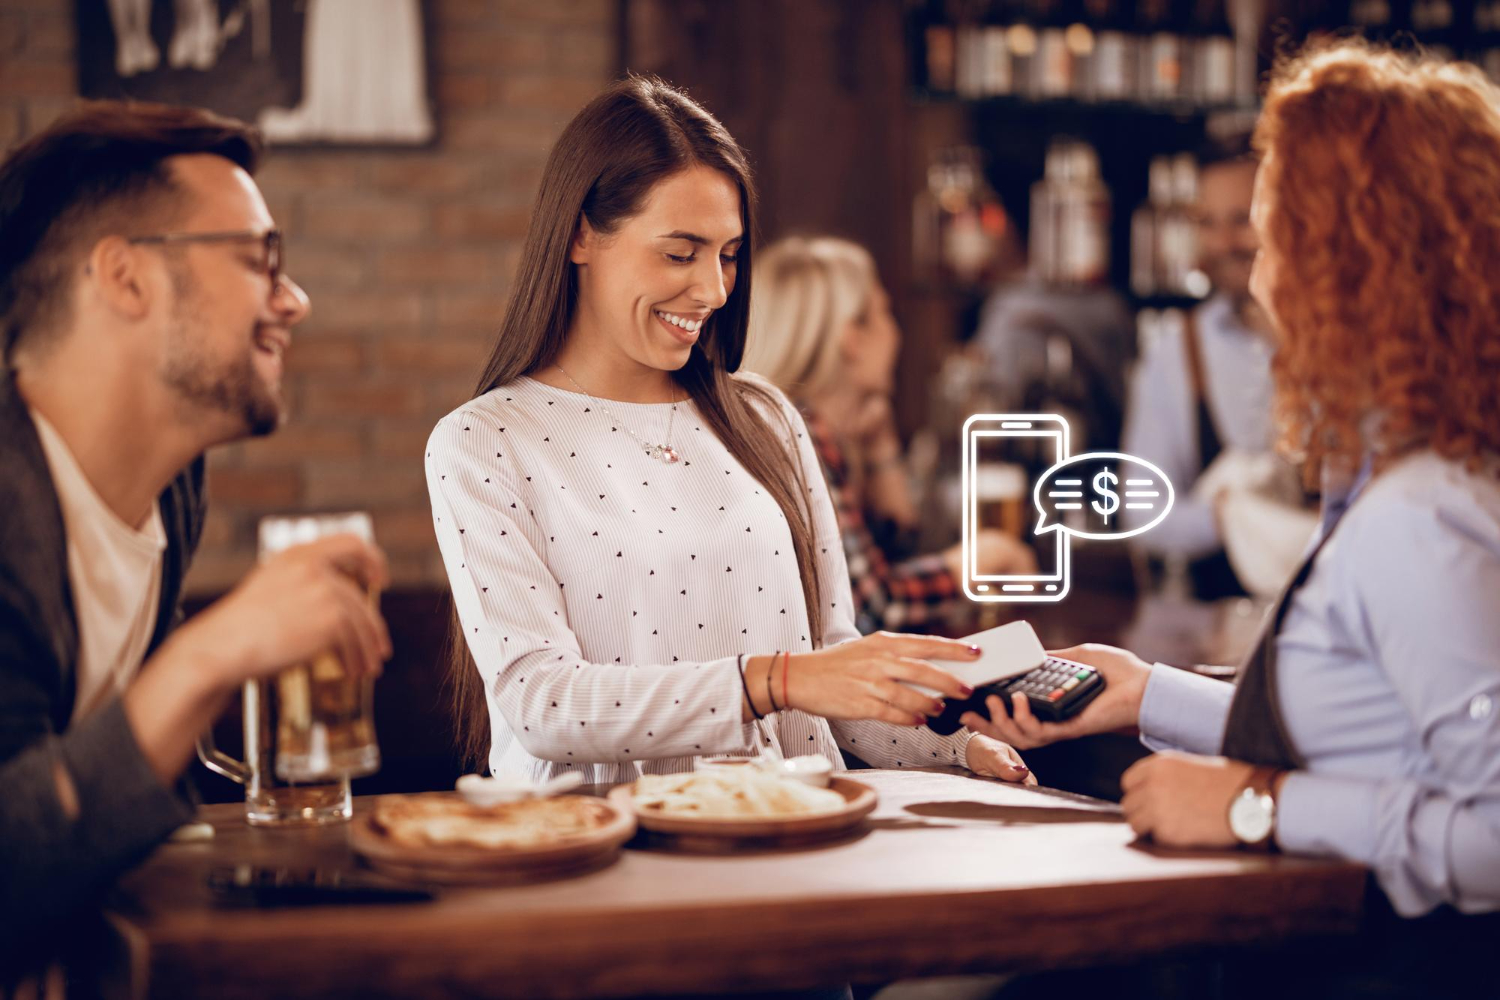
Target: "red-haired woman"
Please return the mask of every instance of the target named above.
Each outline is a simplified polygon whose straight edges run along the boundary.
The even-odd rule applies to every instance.
[[[1024,748],[1137,723],[1149,745],[1178,747],[1140,762],[1123,776],[1124,810],[1134,830],[1164,845],[1197,848],[1271,843],[1287,851],[1338,856],[1370,866],[1384,901],[1408,921],[1387,921],[1401,946],[1367,952],[1383,978],[1438,990],[1461,941],[1500,940],[1493,914],[1500,909],[1500,290],[1500,93],[1471,66],[1422,62],[1352,42],[1305,52],[1275,72],[1256,137],[1263,154],[1253,214],[1262,245],[1251,287],[1276,324],[1278,419],[1284,449],[1322,474],[1325,502],[1320,533],[1234,688],[1140,660],[1126,651],[1090,645],[1062,654],[1098,666],[1109,690],[1077,719],[1060,725],[1040,724],[1021,702],[1012,720],[994,704],[991,723],[971,715],[972,727]],[[1421,943],[1430,928],[1450,957],[1438,959]]]

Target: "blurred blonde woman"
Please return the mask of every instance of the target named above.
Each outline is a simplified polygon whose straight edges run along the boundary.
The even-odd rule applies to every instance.
[[[871,255],[855,243],[832,237],[793,237],[776,242],[758,261],[744,367],[768,378],[790,396],[802,412],[834,498],[855,600],[857,625],[863,633],[884,629],[937,631],[967,625],[973,607],[960,595],[961,554],[958,545],[936,554],[916,554],[914,545],[919,516],[906,474],[901,441],[894,425],[891,397],[901,336]],[[988,530],[977,541],[979,564],[985,573],[1033,572],[1034,558],[1027,547],[1000,532]]]

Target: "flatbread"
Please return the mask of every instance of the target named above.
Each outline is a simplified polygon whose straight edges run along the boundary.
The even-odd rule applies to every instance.
[[[480,807],[458,798],[387,795],[378,800],[372,815],[372,825],[393,843],[408,847],[464,847],[499,851],[550,846],[599,830],[614,818],[614,811],[602,801],[584,796],[569,796]]]
[[[766,818],[818,815],[838,812],[846,807],[848,801],[836,791],[813,787],[795,779],[772,774],[753,766],[712,767],[689,773],[669,775],[645,775],[635,781],[632,802],[638,810],[666,815],[717,817]]]

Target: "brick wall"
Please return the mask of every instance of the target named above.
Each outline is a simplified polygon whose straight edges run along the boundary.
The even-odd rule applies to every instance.
[[[224,590],[252,564],[255,520],[269,511],[360,508],[370,510],[400,587],[445,584],[434,541],[423,476],[422,446],[435,419],[468,398],[503,306],[546,152],[567,119],[617,72],[617,0],[428,0],[431,57],[441,136],[434,148],[417,151],[275,151],[258,177],[274,215],[288,233],[288,268],[313,299],[312,317],[298,329],[285,380],[292,420],[271,438],[218,449],[210,456],[212,513],[188,587],[198,593]],[[0,146],[8,147],[51,121],[75,100],[73,3],[63,0],[0,0]]]

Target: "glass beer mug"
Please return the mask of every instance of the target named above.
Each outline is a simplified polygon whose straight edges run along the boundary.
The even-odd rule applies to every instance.
[[[373,725],[373,677],[349,678],[336,653],[327,650],[308,661],[288,667],[273,677],[246,681],[242,694],[244,741],[243,762],[217,750],[209,733],[198,742],[198,755],[207,768],[246,786],[246,820],[253,825],[318,824],[348,820],[352,815],[350,779],[374,773],[379,768],[380,756]],[[373,543],[370,515],[361,513],[266,517],[259,524],[259,556],[263,560],[290,547],[335,534],[351,533]],[[378,601],[378,594],[372,591],[369,600]]]
[[[1011,462],[979,467],[977,471],[974,485],[977,507],[977,526],[983,528],[993,528],[1019,539],[1024,537],[1027,526],[1025,506],[1027,499],[1027,477],[1024,468]]]

